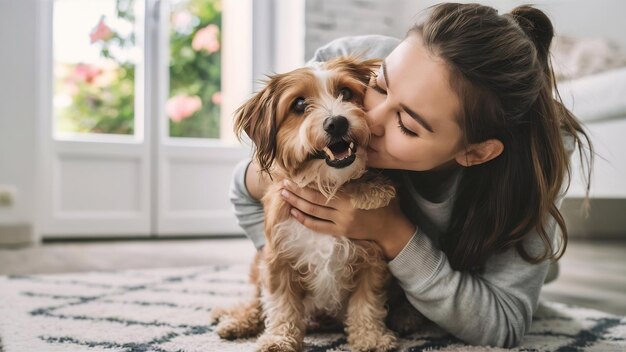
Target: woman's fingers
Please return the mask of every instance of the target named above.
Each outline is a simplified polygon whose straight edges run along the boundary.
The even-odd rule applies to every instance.
[[[336,236],[335,231],[336,227],[335,224],[330,221],[318,219],[303,213],[297,209],[293,208],[290,211],[291,215],[299,222],[309,229],[319,233],[327,234]]]
[[[281,191],[281,195],[286,202],[292,206],[291,215],[306,227],[312,230],[323,233],[339,236],[345,235],[344,227],[345,223],[345,219],[349,219],[349,215],[354,209],[351,203],[339,193],[328,202],[325,196],[318,191],[310,188],[299,188],[292,182],[285,180]]]
[[[281,191],[281,195],[285,201],[295,208],[306,214],[323,220],[332,221],[334,213],[334,209],[317,204],[311,202],[305,199],[294,193],[289,192],[286,188]]]

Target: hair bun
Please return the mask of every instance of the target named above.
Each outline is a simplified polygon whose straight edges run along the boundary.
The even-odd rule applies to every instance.
[[[547,57],[552,40],[554,36],[554,31],[552,23],[546,14],[540,10],[528,5],[524,5],[514,8],[510,13],[513,18],[527,35],[529,36],[536,46],[543,61],[547,60]]]

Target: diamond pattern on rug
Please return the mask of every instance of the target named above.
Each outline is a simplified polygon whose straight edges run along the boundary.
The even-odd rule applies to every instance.
[[[209,313],[213,307],[237,304],[253,293],[252,287],[247,282],[247,265],[234,266],[219,266],[32,276],[16,276],[0,277],[0,351],[9,352],[36,351],[55,352],[96,351],[145,352],[254,351],[255,339],[232,341],[221,340],[208,323]],[[626,351],[626,318],[588,309],[547,302],[540,305],[532,325],[521,346],[512,351]],[[467,346],[439,329],[429,328],[424,331],[400,340],[400,351],[503,351],[505,349]],[[309,334],[305,339],[305,351],[349,351],[344,334]]]

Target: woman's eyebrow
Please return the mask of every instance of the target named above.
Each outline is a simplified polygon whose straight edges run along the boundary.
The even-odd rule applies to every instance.
[[[430,124],[426,122],[426,120],[420,115],[413,111],[409,108],[403,104],[400,104],[404,111],[421,125],[427,130],[432,133],[434,133],[434,132]]]
[[[412,110],[405,105],[404,104],[400,104],[400,105],[404,111],[421,125],[427,130],[433,134],[433,130],[431,126],[423,117]],[[383,77],[384,77],[387,88],[389,90],[390,85],[387,73],[386,64],[385,60],[383,60],[382,65]]]

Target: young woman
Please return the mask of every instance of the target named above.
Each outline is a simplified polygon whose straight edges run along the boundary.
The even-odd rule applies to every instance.
[[[519,344],[529,327],[550,262],[563,254],[567,241],[567,231],[558,207],[569,182],[569,157],[577,145],[582,159],[581,136],[591,146],[577,119],[555,99],[556,88],[549,58],[549,49],[553,34],[552,22],[539,10],[524,5],[503,16],[492,8],[474,4],[442,4],[432,8],[423,22],[410,29],[404,41],[377,36],[340,39],[317,51],[314,60],[324,60],[337,55],[366,52],[366,57],[385,58],[379,70],[372,78],[364,103],[371,125],[371,143],[368,150],[368,166],[385,170],[399,185],[398,199],[387,207],[368,211],[355,209],[340,195],[329,202],[317,192],[285,185],[284,198],[292,207],[292,216],[310,229],[338,236],[376,241],[389,259],[389,268],[404,290],[411,304],[425,316],[461,340],[474,344],[511,347]],[[258,200],[263,196],[265,181],[254,164],[244,160],[236,170],[231,195],[239,222],[258,248],[263,245],[263,209]]]

